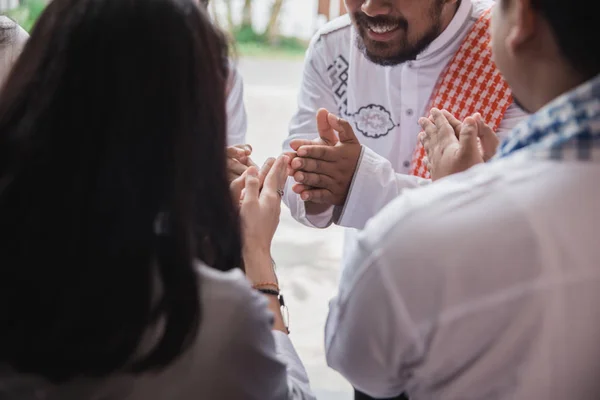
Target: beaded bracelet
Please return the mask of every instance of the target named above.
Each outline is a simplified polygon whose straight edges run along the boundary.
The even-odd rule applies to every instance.
[[[252,286],[254,289],[267,288],[275,288],[275,290],[280,291],[280,289],[277,283],[271,282],[262,282],[260,283],[255,284]]]

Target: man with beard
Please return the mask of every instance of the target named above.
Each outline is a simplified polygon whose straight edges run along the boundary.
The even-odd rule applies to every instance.
[[[487,43],[489,10],[495,3],[491,0],[346,0],[347,15],[330,22],[313,39],[307,53],[297,112],[290,123],[289,136],[284,144],[284,151],[296,152],[297,157],[290,163],[295,172],[288,182],[284,198],[295,219],[308,226],[324,228],[334,223],[347,228],[343,256],[344,262],[356,245],[356,229],[364,228],[366,221],[407,188],[413,188],[430,182],[426,161],[417,139],[420,129],[418,121],[421,116],[428,117],[431,107],[449,108],[461,120],[477,112],[484,114],[479,123],[487,123],[501,137],[525,117],[525,113],[512,103],[510,91],[491,62]],[[488,147],[497,144],[496,138],[482,136],[481,141]],[[343,129],[340,122],[329,111],[348,121],[347,129]],[[451,79],[455,75],[466,79],[457,83]]]
[[[333,223],[350,228],[362,229],[368,219],[405,189],[430,183],[423,150],[418,147],[419,117],[428,116],[431,107],[449,108],[453,106],[468,113],[460,116],[464,118],[478,112],[484,114],[482,119],[501,137],[527,115],[511,102],[510,91],[491,62],[486,40],[490,9],[494,0],[345,0],[349,14],[329,23],[315,36],[307,53],[298,109],[290,124],[289,136],[282,147],[298,155],[290,164],[295,173],[288,181],[284,200],[297,220],[309,226],[324,228]],[[349,122],[350,128],[339,138],[334,132],[339,125],[327,111],[333,112]],[[344,252],[344,258],[354,247],[355,232],[347,229]]]

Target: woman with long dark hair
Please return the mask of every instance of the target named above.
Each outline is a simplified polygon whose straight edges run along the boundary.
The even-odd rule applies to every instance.
[[[0,398],[60,400],[105,399],[155,400],[312,398],[306,374],[289,341],[279,307],[278,288],[270,257],[270,244],[279,220],[280,192],[286,178],[287,158],[276,160],[262,185],[253,166],[230,186],[227,179],[225,147],[226,139],[225,92],[228,67],[226,42],[195,0],[53,0],[38,21],[0,96],[0,346]]]

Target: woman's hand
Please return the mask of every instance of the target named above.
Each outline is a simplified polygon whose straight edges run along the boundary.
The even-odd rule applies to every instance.
[[[227,147],[226,151],[227,157],[227,169],[229,182],[231,182],[243,175],[243,174],[249,167],[257,165],[251,160],[250,156],[252,153],[252,147],[246,143],[242,145],[239,145]]]
[[[230,190],[234,204],[239,204],[244,196],[244,190],[246,183],[246,170],[239,177],[230,182]],[[258,175],[261,190],[267,175],[275,162],[275,158],[268,158],[265,162],[261,168]]]
[[[243,198],[240,204],[240,213],[242,226],[243,244],[243,254],[246,266],[246,273],[251,282],[256,283],[264,281],[271,281],[275,279],[270,256],[271,243],[279,222],[282,194],[287,178],[287,169],[290,158],[286,155],[281,155],[268,170],[261,191],[261,185],[259,173],[255,167],[250,167],[245,174],[245,189]]]

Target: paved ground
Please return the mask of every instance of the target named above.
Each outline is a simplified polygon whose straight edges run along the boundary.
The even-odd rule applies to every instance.
[[[323,231],[305,227],[292,219],[288,210],[284,208],[280,225],[273,246],[274,258],[278,266],[278,272],[290,311],[292,339],[308,371],[311,383],[319,400],[352,400],[351,386],[335,372],[326,366],[323,343],[323,332],[329,299],[334,296],[338,280],[342,241],[341,228],[333,227]],[[296,98],[302,74],[302,61],[271,61],[259,59],[241,59],[238,64],[245,83],[245,100],[249,119],[248,142],[253,144],[255,161],[262,162],[268,157],[278,155],[281,150],[281,143],[287,135],[287,126],[296,106]]]

